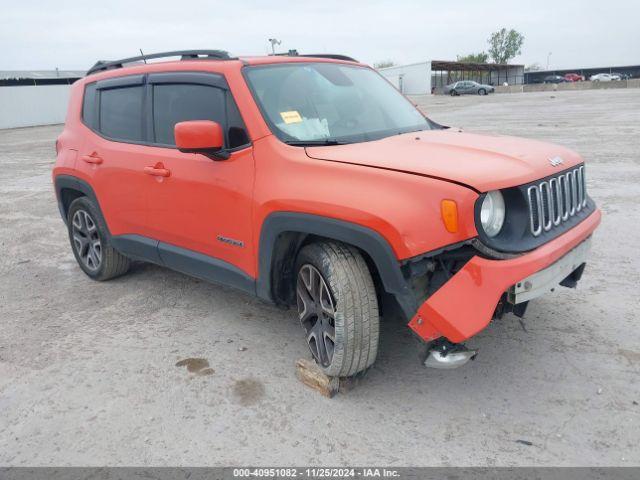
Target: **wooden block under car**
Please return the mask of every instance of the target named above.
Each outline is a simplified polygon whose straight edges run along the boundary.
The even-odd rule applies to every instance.
[[[340,380],[336,377],[329,377],[317,366],[315,362],[305,359],[299,359],[296,363],[296,375],[301,382],[328,398],[332,398],[339,391],[340,385]]]

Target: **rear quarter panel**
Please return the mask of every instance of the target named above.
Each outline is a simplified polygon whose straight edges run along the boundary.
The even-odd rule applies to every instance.
[[[78,127],[81,127],[80,119],[82,100],[84,85],[84,81],[77,81],[72,85],[65,122],[63,130],[57,139],[57,154],[52,174],[54,179],[58,175],[64,174],[69,175],[73,175],[75,170],[78,151],[79,151],[83,143],[83,137],[82,133]]]

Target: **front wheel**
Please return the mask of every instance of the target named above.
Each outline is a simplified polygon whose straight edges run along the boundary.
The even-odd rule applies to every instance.
[[[358,250],[350,246],[334,242],[321,242],[307,245],[300,251],[296,263],[297,280],[296,285],[296,293],[298,313],[310,351],[319,367],[329,376],[351,376],[366,369],[374,363],[377,355],[379,332],[379,316],[377,298],[372,276],[364,259]]]
[[[459,93],[455,90],[451,90],[450,95],[453,96],[457,96],[458,94]]]
[[[479,95],[486,95],[487,93],[488,92],[484,89],[479,89],[478,92]]]

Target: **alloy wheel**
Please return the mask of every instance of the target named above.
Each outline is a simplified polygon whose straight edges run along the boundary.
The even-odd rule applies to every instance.
[[[77,210],[74,215],[72,221],[72,236],[74,247],[78,256],[86,268],[92,271],[99,270],[102,260],[102,246],[96,223],[88,212],[84,210]]]
[[[305,264],[299,270],[296,289],[299,318],[304,329],[310,350],[316,361],[325,368],[331,366],[335,345],[335,304],[326,282],[317,268],[309,264]]]

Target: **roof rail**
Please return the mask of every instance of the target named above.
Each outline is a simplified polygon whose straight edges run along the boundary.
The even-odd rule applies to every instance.
[[[358,62],[357,60],[351,57],[345,55],[339,54],[303,54],[299,56],[302,56],[307,57],[324,58],[347,61]]]
[[[228,60],[234,58],[229,56],[228,52],[221,50],[184,50],[180,51],[174,51],[143,55],[112,61],[99,61],[87,71],[87,76],[97,72],[104,71],[112,69],[123,68],[124,64],[143,61],[150,59],[181,56],[181,60],[201,59],[222,60]]]
[[[297,56],[317,58],[326,58],[330,59],[347,61],[358,62],[357,60],[351,57],[345,55],[337,54],[300,54],[296,49],[292,49],[287,52],[270,54],[276,56]]]

